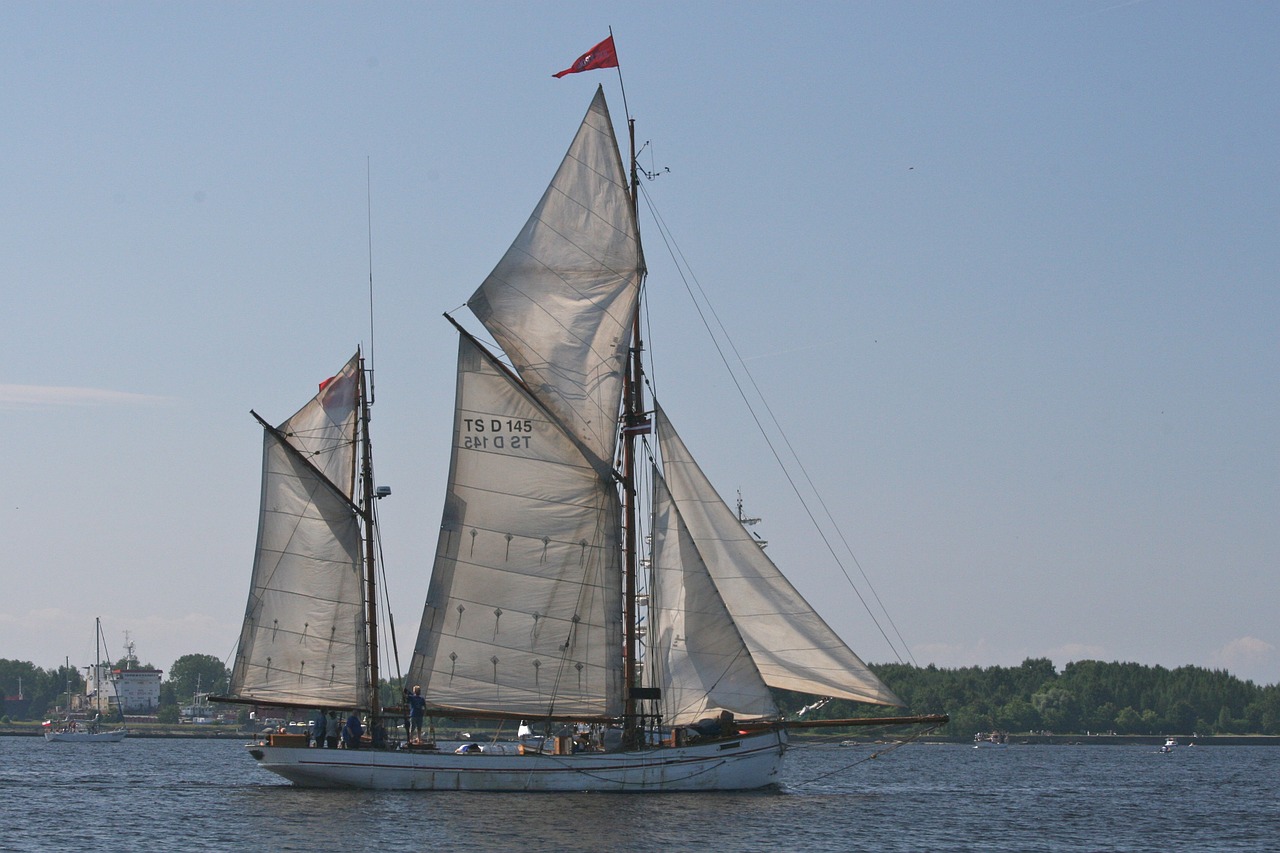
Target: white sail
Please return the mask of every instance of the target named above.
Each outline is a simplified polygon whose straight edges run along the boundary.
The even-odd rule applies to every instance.
[[[601,460],[610,460],[614,449],[624,366],[644,266],[625,176],[603,92],[599,89],[577,134],[548,189],[509,250],[467,304],[494,337],[529,388]]]
[[[664,482],[655,473],[653,543],[651,566],[650,611],[653,622],[649,661],[662,697],[664,722],[673,725],[687,725],[728,710],[740,718],[776,717],[778,709],[745,645]]]
[[[278,428],[292,446],[347,498],[355,496],[356,456],[355,429],[360,378],[360,357],[358,352],[340,372],[324,382],[316,396]]]
[[[464,335],[459,346],[454,435],[449,484],[432,578],[409,676],[437,708],[536,717],[550,714],[589,717],[617,716],[622,709],[620,504],[609,466],[592,459],[494,358]]]
[[[360,382],[358,353],[309,403],[276,429],[265,428],[259,531],[250,593],[229,691],[232,698],[261,703],[353,707],[365,705],[367,661],[358,515],[351,499],[354,493],[356,405]]]
[[[713,488],[659,407],[655,418],[665,480],[675,506],[709,578],[765,683],[772,687],[884,705],[903,704],[836,635],[765,554]],[[659,621],[670,622],[689,616],[666,615]],[[707,598],[702,593],[695,598],[700,603]]]

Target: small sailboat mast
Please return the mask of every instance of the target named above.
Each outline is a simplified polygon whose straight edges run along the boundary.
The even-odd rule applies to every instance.
[[[101,645],[100,641],[101,633],[100,617],[95,617],[95,655],[94,678],[94,703],[96,711],[100,711],[101,703],[100,693],[101,679]]]

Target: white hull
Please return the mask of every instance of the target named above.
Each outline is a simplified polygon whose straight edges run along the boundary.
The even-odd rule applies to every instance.
[[[113,731],[93,733],[85,732],[44,732],[45,741],[56,742],[91,742],[100,743],[109,742],[113,743],[122,741],[128,733],[124,730],[113,730]]]
[[[683,747],[663,747],[634,752],[519,755],[512,743],[509,753],[460,754],[444,751],[411,751],[339,750],[253,745],[249,749],[260,765],[300,786],[403,790],[530,791],[718,791],[755,789],[778,784],[781,759],[787,747],[787,733],[781,729]]]

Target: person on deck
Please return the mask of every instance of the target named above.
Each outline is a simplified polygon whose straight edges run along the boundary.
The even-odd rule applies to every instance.
[[[414,686],[412,693],[406,693],[405,697],[409,707],[409,735],[410,743],[416,744],[421,742],[421,738],[426,701],[421,694],[421,686]]]
[[[363,733],[363,727],[357,713],[353,711],[347,719],[341,735],[344,747],[348,749],[357,749],[360,747],[361,737]]]
[[[330,749],[337,749],[339,745],[341,725],[335,711],[329,711],[326,726],[326,746]]]
[[[312,726],[312,734],[316,748],[324,748],[325,742],[327,731],[327,722],[325,712],[321,710],[317,714]]]

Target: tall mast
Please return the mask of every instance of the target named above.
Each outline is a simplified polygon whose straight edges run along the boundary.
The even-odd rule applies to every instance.
[[[366,624],[369,656],[369,725],[376,731],[380,712],[376,591],[376,550],[374,516],[374,490],[371,445],[369,430],[370,412],[364,359],[362,354],[360,361],[358,397],[361,451],[361,488],[362,496],[360,505],[364,520]]]
[[[639,300],[633,317],[632,344],[628,369],[625,376],[623,448],[623,476],[625,511],[624,571],[625,575],[625,650],[624,671],[625,691],[624,730],[629,736],[634,730],[637,716],[634,692],[638,685],[637,597],[638,551],[637,521],[639,514],[635,471],[636,467],[635,436],[628,428],[642,420],[644,411],[642,383],[642,349]],[[630,152],[630,192],[632,212],[638,235],[638,176],[635,145],[635,120],[628,116]]]

